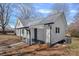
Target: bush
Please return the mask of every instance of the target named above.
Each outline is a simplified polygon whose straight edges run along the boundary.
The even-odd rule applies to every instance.
[[[79,37],[79,31],[78,31],[75,29],[74,29],[70,31],[71,36],[74,37]]]

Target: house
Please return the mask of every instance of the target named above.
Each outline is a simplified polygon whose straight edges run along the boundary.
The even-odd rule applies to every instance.
[[[54,15],[52,15],[52,14],[47,17],[43,19],[39,19],[35,20],[36,19],[32,20],[27,19],[29,20],[19,20],[18,18],[16,25],[16,35],[19,36],[23,37],[26,43],[30,44],[39,43],[47,43],[51,45],[51,44],[55,44],[55,43],[63,40],[66,41],[65,37],[65,33],[67,29],[67,24],[66,19],[64,15],[64,12],[59,12]]]

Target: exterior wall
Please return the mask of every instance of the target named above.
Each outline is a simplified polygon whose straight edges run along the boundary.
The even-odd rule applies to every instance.
[[[16,35],[19,36],[20,36],[20,29],[16,29]]]
[[[15,25],[16,30],[15,28],[16,34],[18,36],[22,36],[22,29],[19,28],[23,27],[22,22],[21,24],[20,20],[17,20],[16,27]]]
[[[45,33],[45,29],[37,29],[37,40],[44,41],[45,43],[45,36],[46,38]]]
[[[25,29],[20,29],[16,29],[16,34],[17,36],[21,36],[25,38],[27,37],[27,30]],[[22,30],[25,32],[23,34]]]
[[[26,30],[26,36],[25,36],[26,39],[25,40],[27,44],[30,44],[29,42],[31,42],[31,44],[34,43],[32,42],[34,38],[34,29],[33,28],[30,28],[30,30],[28,31]],[[29,32],[29,31],[31,31]],[[31,33],[30,32],[31,32]]]
[[[31,33],[31,39],[34,39],[34,28],[32,28],[30,29]]]
[[[55,23],[51,25],[52,29],[51,30],[51,40],[49,39],[47,39],[46,30],[49,29],[49,26],[45,25],[44,28],[37,28],[37,40],[43,41],[47,43],[47,40],[52,42],[51,43],[51,44],[55,43],[65,38],[65,32],[66,26],[65,25],[64,18],[61,16],[63,15],[60,16],[57,18],[53,20],[53,18],[51,18],[51,22],[53,22]],[[31,39],[34,39],[34,29],[32,27],[31,32]],[[56,33],[56,27],[59,27],[60,29],[60,33]]]
[[[51,18],[50,22],[54,22],[55,23],[51,25],[52,29],[51,30],[51,40],[50,39],[47,39],[46,30],[49,29],[49,26],[45,25],[44,31],[43,29],[38,29],[38,35],[37,33],[38,39],[38,40],[45,41],[43,42],[49,43],[51,41],[51,45],[52,44],[53,44],[65,38],[65,34],[67,27],[67,25],[63,15],[61,15],[56,18],[55,19]],[[56,27],[59,27],[60,29],[60,33],[56,33]],[[49,42],[47,42],[48,40]]]
[[[23,27],[23,25],[20,20],[17,20],[16,26],[14,27],[19,28]]]
[[[20,29],[21,31],[21,36],[25,38],[27,37],[27,30],[25,29]]]
[[[62,21],[65,20],[61,15],[60,17],[59,17],[56,19],[54,24],[52,24],[52,28],[51,33],[52,37],[51,35],[52,40],[51,38],[52,43],[51,41],[52,44],[57,42],[65,38],[65,28],[66,30],[65,22]],[[60,29],[60,33],[56,33],[56,27],[59,27]]]
[[[59,16],[56,18],[55,19],[51,18],[49,19],[51,19],[50,22],[54,22],[55,23],[51,25],[52,29],[51,30],[51,42],[52,44],[57,42],[65,38],[65,34],[66,26],[66,22],[62,14],[61,16]],[[31,34],[31,38],[29,35],[28,31],[26,29],[16,29],[16,32],[17,36],[20,36],[21,33],[22,38],[23,37],[27,39],[25,40],[28,42],[30,41],[27,41],[27,40],[34,39],[34,28],[30,28]],[[49,30],[49,26],[46,26],[45,24],[44,28],[39,28],[39,26],[37,26],[37,40],[43,41],[47,43],[47,37],[46,32],[48,28]],[[59,27],[60,29],[60,33],[56,33],[56,27]],[[22,30],[24,30],[24,34],[23,32],[22,34]],[[21,24],[20,24],[21,26],[23,25]],[[48,40],[50,40],[49,38]],[[18,27],[18,26],[17,25],[17,27]],[[20,31],[21,31],[21,32],[20,32]]]
[[[38,29],[37,27],[37,40],[44,41],[45,43],[45,29]],[[34,28],[32,28],[30,29],[31,33],[31,39],[34,39]]]

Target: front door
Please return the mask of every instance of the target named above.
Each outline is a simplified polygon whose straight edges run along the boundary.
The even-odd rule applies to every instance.
[[[35,28],[34,31],[34,39],[36,42],[37,38],[37,28]]]

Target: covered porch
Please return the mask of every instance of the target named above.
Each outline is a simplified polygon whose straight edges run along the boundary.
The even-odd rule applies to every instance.
[[[28,39],[26,39],[26,40],[29,45],[36,44],[41,44],[39,43],[43,44],[41,43],[46,43],[50,45],[51,45],[51,37],[52,35],[51,34],[52,24],[55,24],[52,22],[48,23],[47,23],[40,25],[36,25],[30,26],[27,28],[28,32]]]

